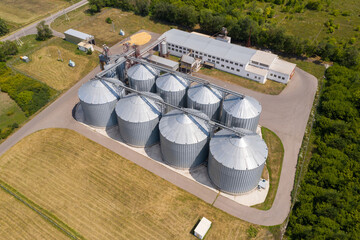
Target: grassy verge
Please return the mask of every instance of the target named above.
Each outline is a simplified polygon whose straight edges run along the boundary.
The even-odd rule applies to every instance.
[[[201,68],[199,72],[198,73],[206,75],[226,82],[230,82],[241,86],[249,89],[267,94],[273,95],[277,95],[281,93],[281,91],[287,86],[284,84],[280,83],[269,80],[264,84],[258,83],[252,80],[251,80],[244,78],[216,69],[211,69]]]
[[[272,205],[275,198],[278,187],[281,172],[284,153],[284,148],[280,139],[275,133],[268,129],[262,126],[261,130],[263,138],[267,145],[269,154],[266,165],[267,170],[269,175],[270,183],[269,191],[267,196],[264,202],[260,204],[253,206],[258,209],[265,210],[270,209]]]
[[[63,233],[72,239],[85,239],[75,231],[68,226],[58,218],[54,215],[41,207],[29,199],[12,187],[0,179],[0,184],[1,190],[3,190],[14,197],[21,202],[41,216],[42,218],[52,225],[57,228]]]
[[[68,89],[97,66],[98,62],[97,54],[87,55],[83,52],[78,50],[76,45],[55,37],[45,43],[39,43],[34,40],[35,36],[30,36],[24,40],[25,44],[20,50],[21,55],[28,55],[30,59],[30,63],[25,63],[18,58],[10,63],[14,68],[45,83],[56,90],[61,91]],[[75,67],[68,66],[69,59],[70,60],[74,61],[76,65]]]
[[[0,178],[30,199],[65,222],[85,238],[102,239],[196,239],[190,232],[197,220],[204,216],[213,222],[212,227],[205,239],[247,239],[247,230],[251,224],[231,216],[166,181],[154,174],[119,156],[105,148],[70,130],[60,129],[48,129],[34,133],[23,139],[0,158]],[[267,228],[256,226],[259,230],[256,236],[260,239],[271,239],[272,235]]]
[[[284,60],[297,64],[297,67],[311,74],[317,78],[318,79],[322,78],[324,76],[325,68],[324,66],[319,63],[312,62],[308,60],[303,60],[295,58],[290,58],[284,57],[283,56]]]
[[[110,8],[105,8],[99,13],[92,15],[88,13],[89,6],[87,5],[67,14],[70,20],[71,21],[67,21],[64,15],[58,18],[50,25],[55,31],[63,32],[70,28],[90,34],[94,36],[96,41],[96,45],[100,46],[104,44],[111,46],[142,29],[157,33],[162,33],[172,28],[171,26],[150,20],[149,16],[145,17],[138,16],[131,12],[125,12],[118,9]],[[125,36],[119,36],[120,29],[125,30]],[[108,18],[112,19],[113,24],[109,24],[104,21]]]
[[[7,93],[0,92],[0,129],[2,129],[11,125],[15,123],[19,125],[23,123],[27,118],[24,113],[16,103],[16,102],[9,97]]]

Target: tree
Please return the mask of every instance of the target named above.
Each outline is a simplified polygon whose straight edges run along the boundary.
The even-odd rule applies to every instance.
[[[7,34],[8,32],[9,34],[9,29],[7,25],[3,19],[1,17],[0,19],[0,36],[3,36]]]
[[[179,25],[182,25],[189,28],[193,28],[198,22],[198,15],[194,7],[192,6],[186,5],[178,8],[176,20]]]
[[[0,42],[0,61],[5,62],[8,56],[14,55],[18,53],[18,49],[16,44],[14,42],[8,41],[3,41],[5,42]]]
[[[137,14],[142,16],[146,16],[149,14],[150,8],[149,10],[150,4],[149,0],[136,0],[135,3],[135,14]]]
[[[37,26],[37,40],[43,41],[52,37],[52,31],[49,26],[45,24],[45,21],[41,21]]]

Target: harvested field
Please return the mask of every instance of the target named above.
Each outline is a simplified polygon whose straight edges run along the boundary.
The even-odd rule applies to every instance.
[[[20,61],[13,67],[45,83],[56,90],[64,90],[69,88],[89,72],[96,67],[98,63],[98,59],[95,53],[91,55],[88,55],[76,49],[76,45],[67,42],[60,39],[54,39],[48,45],[43,47],[29,55],[31,60],[28,64]],[[68,66],[69,61],[70,59],[76,63],[75,67]],[[59,50],[63,61],[59,61]]]
[[[213,221],[213,225],[205,239],[242,239],[247,238],[247,230],[251,224],[231,216],[215,208],[194,196],[178,188],[166,181],[80,135],[70,130],[58,129],[47,129],[35,133],[23,139],[0,158],[0,178],[36,203],[49,211],[84,237],[94,239],[196,239],[190,234],[191,230],[198,220],[203,216]],[[263,239],[273,239],[271,233],[265,228],[258,226],[259,232],[256,237]]]
[[[124,12],[118,9],[108,8],[101,9],[101,12],[94,15],[90,15],[85,11],[90,7],[87,5],[67,14],[71,21],[67,21],[64,16],[57,18],[51,25],[52,28],[59,32],[63,32],[70,28],[90,34],[95,36],[96,45],[100,46],[105,43],[109,46],[111,46],[142,29],[157,33],[162,33],[170,29],[172,26],[154,22],[155,21],[150,20],[149,16],[145,17],[138,16],[131,12]],[[113,20],[113,24],[109,24],[104,21],[109,17]],[[120,29],[125,30],[125,36],[119,36]]]
[[[36,213],[22,203],[6,192],[0,188],[0,239],[12,240],[25,239],[33,240],[34,239],[68,239],[66,236],[43,219]]]

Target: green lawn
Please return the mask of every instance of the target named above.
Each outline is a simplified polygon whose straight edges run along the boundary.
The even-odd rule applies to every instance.
[[[24,113],[16,103],[16,102],[11,99],[8,95],[7,93],[1,92],[0,93],[0,129],[2,129],[11,125],[15,123],[19,125],[23,123],[27,118]]]
[[[324,76],[325,68],[324,66],[318,63],[311,62],[310,60],[302,60],[295,58],[289,58],[283,57],[284,60],[297,64],[297,67],[311,74],[317,78],[318,79],[323,77]]]

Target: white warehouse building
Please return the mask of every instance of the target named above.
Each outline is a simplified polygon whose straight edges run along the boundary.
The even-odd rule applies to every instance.
[[[189,55],[194,58],[201,59],[202,63],[207,62],[213,63],[217,69],[227,72],[262,83],[265,83],[267,79],[283,83],[288,83],[294,73],[296,65],[279,59],[277,55],[270,53],[240,46],[215,39],[203,34],[191,33],[175,29],[171,29],[163,34],[160,38],[165,38],[167,43],[168,50],[171,55],[181,57],[182,55],[190,53]]]

